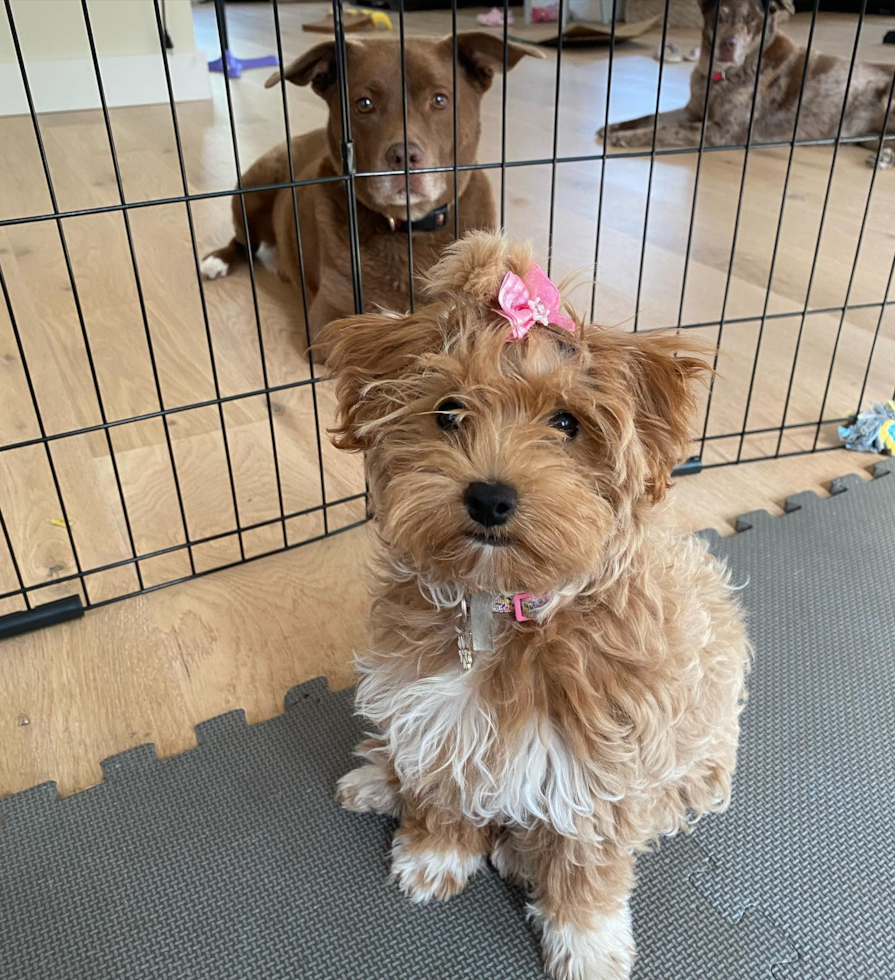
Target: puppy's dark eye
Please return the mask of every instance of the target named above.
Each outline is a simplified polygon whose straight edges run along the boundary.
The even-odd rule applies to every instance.
[[[362,97],[356,101],[356,107],[360,113],[367,113],[373,111],[374,105],[371,99],[367,97]]]
[[[439,427],[444,430],[449,431],[455,430],[459,428],[461,421],[457,414],[462,411],[464,407],[460,402],[455,399],[447,399],[436,408],[436,420]]]
[[[570,439],[575,437],[579,430],[580,424],[577,418],[568,412],[558,412],[549,419],[548,424],[562,432]]]
[[[439,109],[443,109],[447,107],[449,103],[449,100],[447,95],[443,93],[437,93],[432,96],[431,103],[434,108]]]

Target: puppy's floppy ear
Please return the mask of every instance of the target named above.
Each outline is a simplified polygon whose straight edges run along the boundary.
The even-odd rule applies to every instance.
[[[495,74],[503,70],[503,60],[504,48],[502,36],[481,31],[458,32],[457,37],[458,62],[473,83],[484,91],[490,87]],[[507,70],[512,69],[524,57],[545,58],[544,53],[537,48],[523,43],[507,41]],[[452,57],[453,43],[451,36],[443,40],[440,46],[447,51],[448,57]]]
[[[324,328],[315,347],[327,350],[326,366],[336,379],[337,411],[336,426],[330,432],[337,448],[353,451],[364,451],[372,445],[380,422],[400,406],[400,380],[411,372],[423,354],[440,349],[444,333],[436,316],[385,314],[361,314],[333,321]]]
[[[313,89],[318,95],[323,96],[328,88],[336,83],[336,54],[334,41],[325,41],[318,44],[283,68],[282,73],[283,78],[299,86],[311,84]],[[265,87],[269,88],[279,83],[281,78],[281,74],[278,70],[266,80]],[[357,42],[346,42],[346,54],[351,44]]]
[[[693,382],[704,379],[713,372],[704,358],[710,350],[705,346],[676,334],[629,334],[625,339],[633,364],[635,426],[646,454],[647,472],[647,490],[655,501],[662,500],[670,486],[670,475],[673,468],[684,459],[691,442],[691,425],[697,408]]]

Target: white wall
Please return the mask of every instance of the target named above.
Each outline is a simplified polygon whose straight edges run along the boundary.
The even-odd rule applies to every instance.
[[[80,0],[12,0],[13,17],[38,112],[49,112],[99,107],[99,100]],[[153,0],[88,0],[88,11],[102,71],[103,84],[110,107],[167,102],[167,95]],[[179,102],[211,97],[204,55],[196,50],[190,0],[165,0],[168,32],[175,46],[168,54],[175,96]],[[4,8],[0,5],[0,115],[25,113],[27,106],[9,25]]]

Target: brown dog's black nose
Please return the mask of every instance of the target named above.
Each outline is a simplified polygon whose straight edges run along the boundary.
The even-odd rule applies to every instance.
[[[391,145],[386,152],[386,161],[391,169],[400,169],[405,167],[405,147],[403,142]],[[407,145],[407,151],[408,167],[411,169],[422,166],[424,158],[424,154],[422,149],[417,143],[409,142]]]
[[[515,489],[508,484],[498,483],[474,482],[468,485],[464,495],[464,503],[471,518],[477,523],[486,527],[493,527],[503,525],[510,519],[518,504],[518,495]]]

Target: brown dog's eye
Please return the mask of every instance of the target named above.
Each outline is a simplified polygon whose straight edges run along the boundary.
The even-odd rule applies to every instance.
[[[360,113],[367,113],[373,110],[374,105],[371,99],[367,97],[362,97],[356,101],[356,107]]]
[[[577,418],[568,412],[558,412],[549,419],[548,424],[562,432],[570,439],[575,437],[579,430],[580,424]]]
[[[460,402],[455,399],[447,399],[436,408],[436,420],[439,427],[444,430],[449,431],[456,430],[459,426],[461,421],[458,417],[458,413],[463,410],[464,406]]]
[[[439,109],[447,108],[449,101],[448,96],[443,93],[437,93],[432,96],[431,103],[434,108]]]

